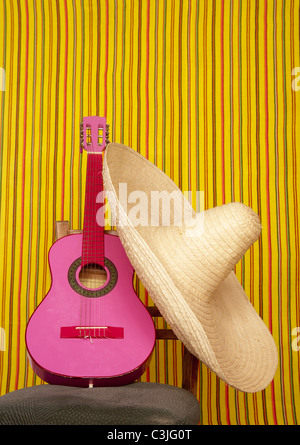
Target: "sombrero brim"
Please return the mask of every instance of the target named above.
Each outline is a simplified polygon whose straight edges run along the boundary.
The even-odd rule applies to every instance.
[[[267,387],[274,377],[278,362],[276,345],[267,327],[250,302],[236,276],[232,270],[234,266],[258,237],[261,229],[258,217],[252,210],[240,203],[231,203],[204,212],[204,229],[197,234],[186,236],[186,225],[179,226],[174,223],[178,209],[175,204],[171,214],[170,225],[145,223],[133,224],[132,218],[135,193],[139,191],[149,198],[137,208],[141,214],[143,204],[150,213],[150,200],[152,191],[180,192],[176,185],[164,173],[143,157],[130,148],[120,144],[110,144],[106,151],[103,170],[104,184],[120,238],[127,254],[137,274],[165,319],[185,346],[223,380],[236,389],[247,392],[257,392]],[[121,184],[126,184],[127,202],[119,194]]]

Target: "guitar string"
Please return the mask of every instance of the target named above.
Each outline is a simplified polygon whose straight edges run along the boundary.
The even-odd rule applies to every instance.
[[[96,135],[97,139],[94,141],[92,137],[91,143],[92,141],[93,159],[93,169],[94,167],[93,176],[94,183],[93,190],[93,200],[94,200],[92,208],[93,212],[96,212],[96,198],[98,189],[99,181],[97,180],[98,158],[101,154],[97,156],[93,153],[97,150],[94,149],[94,142],[98,145],[98,134]],[[93,225],[93,229],[94,241],[93,245],[95,246],[95,250],[98,256],[99,252],[98,239],[97,232],[98,228],[96,225],[96,214],[94,213],[93,215],[91,220]],[[98,278],[97,276],[99,269],[96,261],[95,262],[94,265],[95,269],[94,273],[95,281],[94,286],[98,284],[97,282]],[[93,316],[93,320],[92,324],[94,327],[94,338],[97,330],[95,329],[96,323],[95,315],[96,311],[94,309]],[[97,307],[98,299],[97,297],[96,300],[92,298],[91,305],[93,302],[93,308]],[[94,260],[98,259],[94,258]]]
[[[90,255],[91,266],[89,263],[88,267],[91,271],[90,278],[89,287],[93,289],[94,287],[94,276],[97,280],[96,271],[96,265],[94,255],[96,248],[97,250],[96,235],[96,230],[93,225],[94,221],[93,222],[94,215],[92,214],[95,208],[95,203],[93,201],[89,207],[90,215],[89,219],[90,223],[89,242],[92,235],[94,241],[89,244],[90,251]],[[91,161],[92,159],[92,176],[90,179],[92,183],[90,188],[91,192],[90,195],[90,199],[94,201],[95,197],[96,173],[96,166],[94,150],[93,130],[91,126],[91,133],[90,137],[91,145],[92,151],[91,149],[92,156]],[[94,298],[89,298],[90,319],[89,320],[89,336],[91,341],[91,326],[93,326],[93,322],[92,317],[93,313],[92,308],[92,303],[94,303]],[[87,155],[91,157],[91,154]],[[94,245],[94,251],[92,250]]]
[[[103,256],[104,249],[104,245],[102,245],[102,242],[104,242],[103,224],[102,217],[100,220],[100,227],[98,227],[97,219],[96,222],[96,228],[97,232],[99,230],[101,235],[99,244],[99,236],[98,239],[99,246],[98,248],[100,252],[101,250],[101,258],[100,279],[100,286],[102,286],[102,272],[104,278],[104,274],[102,271],[104,267],[104,254]],[[99,164],[96,168],[100,171],[97,171],[97,177],[99,174],[99,179],[98,183],[99,187],[97,188],[97,192],[95,198],[96,200],[97,193],[101,191],[103,191],[102,172],[102,152],[100,152],[99,157]],[[101,297],[99,297],[96,302],[98,306],[98,308],[97,312],[99,315],[99,321],[98,326],[101,326],[101,306],[103,306],[101,303]],[[99,337],[101,338],[101,329],[99,329],[98,332]],[[99,127],[98,130],[98,137],[97,141],[99,144]],[[100,137],[100,144],[102,145],[103,141]],[[94,217],[95,218],[97,217],[97,213]]]
[[[101,208],[100,216],[101,215],[100,221],[101,227],[100,226],[101,234],[101,241],[100,245],[102,266],[104,271],[103,274],[104,282],[106,282],[107,277],[105,267],[105,253],[104,244],[105,240],[104,235],[104,222],[105,220],[104,215],[105,207]],[[99,317],[99,326],[106,326],[105,305],[100,296],[98,300],[99,311],[98,309]],[[99,168],[101,169],[100,173],[100,192],[102,192],[102,198],[104,194],[103,177],[103,150],[99,155],[100,163]],[[105,126],[101,131],[100,143],[104,146],[104,151],[106,142],[105,137]],[[101,339],[101,328],[99,330],[99,336]],[[104,331],[102,335],[104,338],[105,328],[102,331]],[[105,204],[100,202],[100,205],[104,206]],[[101,285],[105,284],[101,280]]]
[[[91,139],[92,144],[93,158],[93,178],[94,182],[93,187],[93,199],[94,201],[92,206],[93,212],[96,212],[96,198],[99,184],[98,177],[98,171],[97,171],[99,167],[98,162],[101,159],[97,157],[102,155],[101,154],[97,155],[93,154],[97,151],[94,148],[94,141],[97,146],[98,144],[98,137],[99,131],[97,127],[96,140]],[[99,255],[99,248],[97,232],[98,228],[96,225],[96,214],[93,214],[91,221],[94,226],[93,232],[94,240],[95,252]],[[95,272],[94,270],[95,281],[94,285],[98,285],[97,281],[99,277],[98,278],[98,273],[100,274],[99,264],[95,261],[99,258],[95,257],[97,258],[92,259],[96,262],[92,264],[94,264]],[[93,307],[97,306],[98,298],[96,300],[92,299]],[[97,325],[94,317],[92,325],[95,327]],[[94,310],[93,317],[98,312]],[[96,333],[96,329],[94,327],[94,338]]]
[[[85,337],[84,321],[85,319],[84,311],[85,307],[84,302],[84,298],[81,294],[81,300],[80,321],[80,338]],[[82,269],[83,263],[82,261],[84,257],[84,232],[86,228],[86,219],[85,221],[86,215],[86,198],[87,200],[86,189],[85,191],[84,218],[83,223],[82,244],[82,249],[81,268],[80,272],[81,276],[83,274]],[[82,124],[82,137],[85,141],[87,137],[86,133],[86,129],[83,121]],[[83,329],[83,337],[82,334],[82,327]],[[82,152],[83,154],[83,149]]]
[[[88,233],[89,238],[88,241],[89,255],[88,255],[90,263],[89,262],[87,268],[88,270],[88,275],[90,270],[90,279],[88,282],[88,288],[93,289],[94,287],[93,278],[96,277],[96,263],[94,263],[95,259],[93,254],[97,248],[96,237],[96,230],[93,226],[93,219],[95,215],[92,214],[95,208],[95,202],[93,202],[95,198],[96,174],[96,161],[95,157],[94,152],[93,128],[91,126],[90,131],[91,152],[88,154],[89,158],[92,162],[90,166],[89,173],[91,175],[89,179],[90,183],[90,196],[89,215],[89,219],[90,229]],[[91,326],[93,326],[92,315],[93,313],[92,308],[93,298],[88,298],[89,308],[89,335],[91,341]],[[94,251],[92,250],[94,245]]]
[[[101,235],[100,239],[100,243],[99,249],[101,249],[101,265],[103,272],[103,283],[101,279],[101,287],[106,281],[107,277],[105,267],[105,258],[104,241],[105,243],[104,234],[104,213],[105,209],[103,204],[100,201],[100,205],[102,204],[100,214],[101,218],[100,219],[100,228],[96,230],[100,230]],[[105,313],[105,305],[100,296],[98,299],[98,309],[97,313],[99,314],[99,326],[106,326]],[[99,190],[103,194],[104,190],[103,183],[103,170],[102,172],[103,164],[103,150],[99,155],[99,164],[98,168],[101,170],[98,173],[100,181],[100,185]],[[106,139],[105,141],[105,128],[101,128],[100,133],[100,145],[104,146],[105,150]],[[101,339],[101,328],[99,328],[99,336]],[[105,329],[102,329],[103,332],[102,337],[104,337]],[[98,138],[99,136],[99,129],[98,131]]]
[[[83,240],[83,247],[82,256],[83,254],[82,263],[82,274],[83,284],[85,284],[86,270],[85,266],[86,252],[86,245],[87,241],[86,237],[86,233],[88,233],[89,225],[88,215],[89,203],[89,196],[88,192],[89,184],[89,162],[88,151],[87,154],[87,162],[86,180],[85,203],[84,225]],[[84,334],[84,338],[86,338],[86,330],[87,322],[86,318],[87,314],[87,303],[86,299],[83,295],[82,298],[84,303],[83,308],[84,306],[84,318],[83,322]],[[89,137],[87,128],[85,126],[85,133],[86,142],[88,145],[88,137]]]
[[[92,290],[93,286],[93,270],[95,267],[93,263],[94,259],[92,254],[93,254],[93,245],[96,249],[96,244],[94,239],[91,240],[91,237],[95,237],[95,232],[93,229],[93,223],[92,219],[93,217],[92,213],[92,209],[94,209],[94,203],[92,202],[94,198],[95,178],[95,170],[94,147],[93,141],[92,126],[90,129],[90,134],[91,152],[88,153],[89,163],[89,198],[90,202],[88,208],[89,215],[88,219],[89,223],[88,238],[87,242],[88,248],[87,261],[86,272],[89,277],[87,281],[87,287]],[[92,298],[88,298],[87,301],[89,309],[88,322],[88,332],[91,340],[92,312]]]
[[[82,319],[83,301],[82,297],[81,295],[80,302],[80,319],[79,328],[80,326],[79,332],[79,336],[81,340],[82,337]],[[80,125],[80,130],[81,148],[80,153],[82,156],[82,146],[84,138],[84,127],[83,120]],[[83,244],[83,232],[82,234],[82,246]],[[84,221],[83,223],[83,229],[84,227]],[[80,253],[83,254],[83,252]],[[81,267],[81,266],[82,265],[78,266]],[[81,160],[82,162],[82,157]]]
[[[87,208],[87,222],[88,226],[87,230],[85,234],[86,235],[85,258],[85,267],[84,271],[86,278],[85,283],[88,288],[90,284],[89,279],[89,269],[91,269],[91,264],[89,263],[91,256],[91,242],[90,238],[92,233],[91,220],[92,192],[93,194],[92,185],[93,185],[91,179],[93,175],[91,171],[91,167],[93,168],[92,158],[90,156],[90,150],[87,154],[88,158],[88,200],[89,200]],[[90,331],[89,326],[91,326],[91,298],[85,298],[86,303],[87,307],[85,325],[87,332],[86,337],[90,336]],[[89,129],[89,141],[92,145],[91,146],[93,152],[92,135],[92,126]]]

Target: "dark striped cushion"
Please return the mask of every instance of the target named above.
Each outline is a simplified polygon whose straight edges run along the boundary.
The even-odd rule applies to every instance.
[[[189,392],[180,388],[164,384],[137,382],[129,385],[117,387],[80,388],[75,387],[48,385],[43,385],[22,389],[3,395],[0,399],[0,425],[6,425],[148,425],[189,425],[198,423],[200,413],[199,404],[196,398]]]

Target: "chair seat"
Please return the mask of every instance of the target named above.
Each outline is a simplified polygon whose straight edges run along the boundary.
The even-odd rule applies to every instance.
[[[41,385],[17,390],[6,394],[0,397],[0,425],[190,425],[199,423],[200,413],[199,401],[188,391],[174,386],[163,384],[140,382],[136,382],[125,386],[115,387],[80,388],[67,386]]]

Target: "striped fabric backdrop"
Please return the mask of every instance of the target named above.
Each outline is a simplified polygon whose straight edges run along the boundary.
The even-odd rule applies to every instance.
[[[261,218],[263,229],[261,237],[236,267],[236,272],[252,303],[271,331],[278,347],[279,367],[274,380],[267,389],[256,394],[245,394],[228,387],[203,365],[199,367],[198,397],[201,409],[201,424],[296,424],[300,422],[300,251],[299,247],[300,165],[300,67],[300,37],[300,0],[1,0],[0,5],[0,204],[0,334],[0,394],[43,382],[32,373],[27,360],[24,336],[28,318],[46,293],[51,283],[47,255],[54,238],[54,221],[68,219],[73,228],[82,228],[83,214],[85,159],[79,156],[79,124],[82,116],[95,114],[106,117],[111,126],[111,140],[128,145],[141,153],[169,175],[183,191],[203,191],[204,201],[199,203],[191,192],[194,208],[203,209],[233,201],[240,201],[253,208]],[[181,385],[181,343],[168,341],[158,343],[153,361],[142,379]],[[136,279],[137,290],[144,301],[152,299]]]

